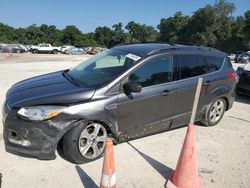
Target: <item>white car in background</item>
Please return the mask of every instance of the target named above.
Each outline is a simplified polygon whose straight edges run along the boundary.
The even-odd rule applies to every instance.
[[[60,51],[60,47],[53,47],[51,44],[43,43],[41,44],[40,44],[37,46],[32,46],[30,47],[30,51],[33,53],[51,53],[56,54]]]

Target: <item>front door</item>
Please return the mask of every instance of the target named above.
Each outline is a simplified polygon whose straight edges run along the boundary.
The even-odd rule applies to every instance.
[[[173,115],[174,111],[174,106],[175,94],[173,91],[173,86],[171,82],[173,75],[173,61],[171,55],[159,55],[161,56],[154,57],[144,63],[135,70],[128,76],[124,82],[129,81],[135,82],[139,83],[142,87],[142,91],[139,93],[133,93],[125,94],[124,92],[120,92],[118,105],[119,113],[118,121],[119,131],[123,133],[128,139],[131,138],[141,137],[150,134],[162,131],[168,129],[171,121],[170,119]]]

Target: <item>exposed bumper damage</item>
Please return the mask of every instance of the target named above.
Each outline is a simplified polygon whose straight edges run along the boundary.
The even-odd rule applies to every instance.
[[[63,117],[63,122],[59,120],[65,115],[58,115],[58,117],[45,121],[33,122],[21,119],[16,116],[17,110],[11,109],[13,110],[8,109],[6,103],[3,108],[3,121],[4,129],[3,133],[6,151],[15,154],[23,156],[32,156],[41,159],[47,160],[56,158],[55,150],[57,149],[57,144],[60,139],[69,128],[68,127],[75,121]]]

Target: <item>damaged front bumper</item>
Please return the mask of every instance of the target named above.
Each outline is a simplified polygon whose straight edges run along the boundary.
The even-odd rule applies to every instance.
[[[59,141],[66,131],[68,126],[74,122],[74,121],[63,117],[63,115],[59,115],[51,120],[43,121],[38,121],[36,122],[32,121],[24,120],[18,117],[17,114],[18,109],[10,109],[6,102],[3,107],[3,126],[4,124],[3,135],[5,144],[5,148],[7,152],[23,156],[32,156],[41,159],[48,160],[56,158],[55,150],[57,149],[57,145]]]

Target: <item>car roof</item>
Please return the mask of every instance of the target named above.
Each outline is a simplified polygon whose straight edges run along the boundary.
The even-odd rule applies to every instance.
[[[225,53],[214,48],[200,46],[192,45],[175,44],[161,43],[138,43],[136,44],[128,43],[126,44],[122,44],[114,47],[113,49],[116,49],[128,52],[128,53],[132,53],[141,57],[149,56],[150,55],[157,54],[161,52],[172,50],[189,50],[198,51],[196,50],[207,52],[211,52],[216,53],[222,55],[226,55]]]

